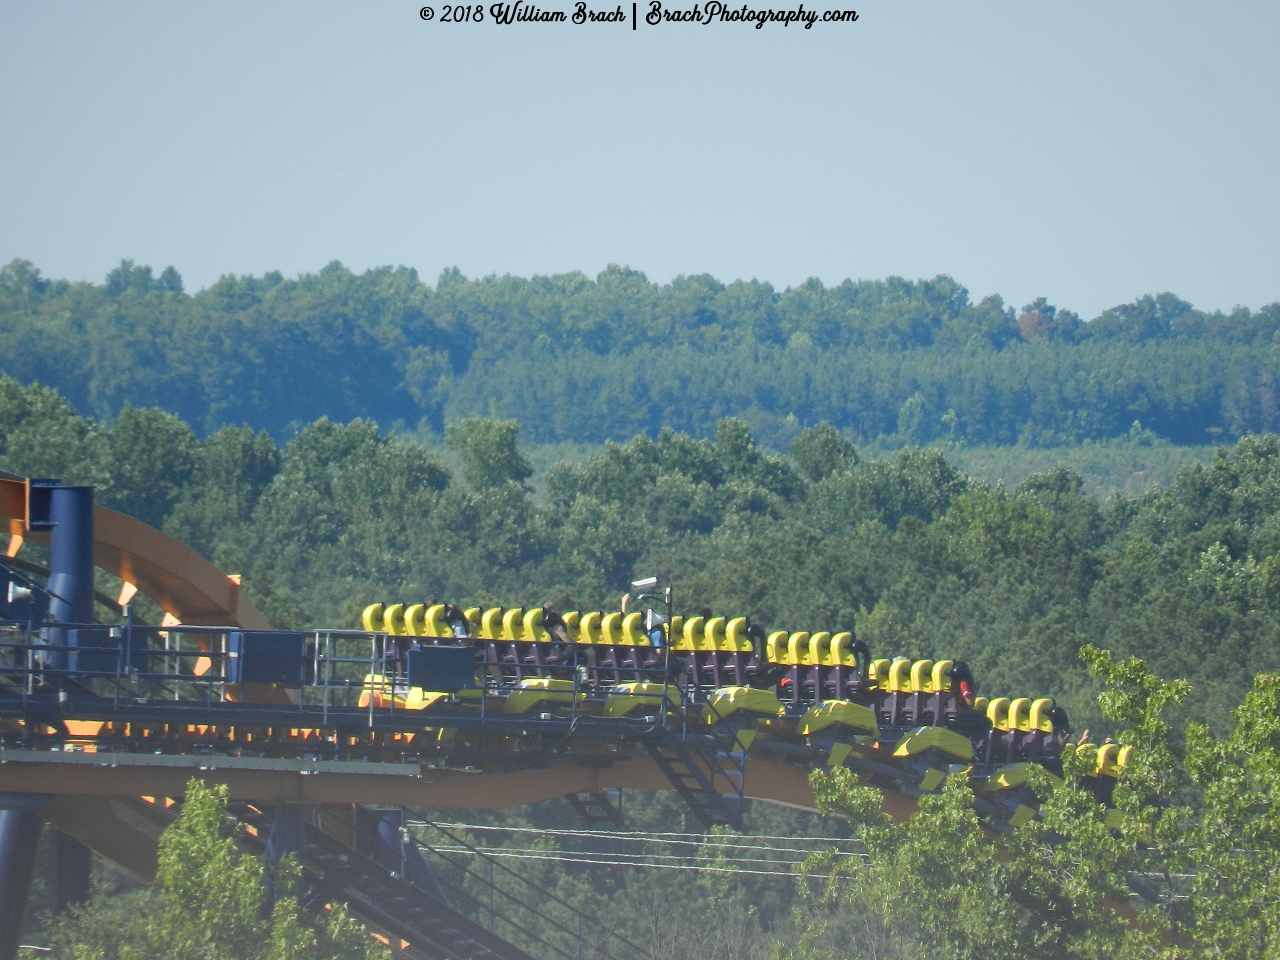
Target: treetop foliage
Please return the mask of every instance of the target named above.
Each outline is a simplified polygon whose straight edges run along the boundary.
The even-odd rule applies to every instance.
[[[1115,307],[1088,323],[1040,298],[1018,312],[994,295],[976,303],[952,277],[844,281],[828,288],[815,278],[781,292],[760,281],[723,283],[707,275],[681,276],[662,286],[629,268],[610,266],[593,279],[580,274],[470,279],[449,269],[430,287],[412,269],[383,267],[356,274],[335,261],[312,275],[225,276],[205,290],[188,295],[177,272],[122,262],[101,285],[47,279],[27,260],[0,267],[0,368],[19,380],[54,386],[82,412],[108,420],[129,404],[175,412],[202,435],[247,421],[281,441],[321,415],[342,423],[357,418],[435,430],[472,417],[520,420],[529,442],[598,442],[673,429],[708,438],[724,416],[743,417],[764,445],[782,451],[801,430],[825,422],[850,441],[1001,443],[1047,446],[1126,435],[1136,420],[1157,436],[1179,443],[1203,443],[1280,428],[1280,305],[1207,314],[1167,292]]]
[[[292,855],[275,867],[269,889],[265,864],[238,846],[226,812],[226,786],[210,788],[195,778],[188,783],[180,817],[160,837],[156,891],[126,917],[111,916],[112,924],[102,923],[112,906],[100,899],[75,910],[53,928],[53,955],[61,960],[384,960],[390,953],[347,915],[344,905],[337,905],[327,913],[311,914],[302,910],[295,895],[300,873]]]
[[[984,831],[974,808],[975,794],[963,773],[952,774],[940,793],[921,798],[918,811],[902,824],[884,815],[878,789],[861,787],[847,768],[812,774],[820,809],[847,818],[866,849],[866,858],[815,855],[805,864],[807,873],[825,878],[798,917],[802,933],[794,945],[775,948],[775,960],[824,960],[845,954],[851,941],[885,958],[1116,958],[1260,960],[1280,950],[1280,902],[1275,895],[1280,868],[1280,821],[1277,816],[1280,674],[1259,674],[1236,711],[1230,734],[1219,739],[1196,723],[1177,736],[1167,712],[1194,691],[1184,680],[1163,681],[1139,658],[1117,660],[1108,652],[1085,646],[1080,653],[1103,689],[1098,703],[1120,742],[1138,748],[1114,788],[1115,820],[1077,780],[1091,774],[1092,753],[1082,747],[1065,756],[1063,780],[1033,770],[1041,817],[1005,834]],[[1142,892],[1136,917],[1129,908],[1131,887]],[[849,918],[863,920],[851,932]]]

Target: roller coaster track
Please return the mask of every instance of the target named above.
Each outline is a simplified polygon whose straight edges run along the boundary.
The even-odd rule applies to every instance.
[[[247,629],[269,629],[269,624],[242,592],[239,577],[222,573],[190,547],[128,515],[95,504],[93,512],[95,566],[123,581],[121,604],[138,592],[156,602],[175,623],[193,623],[213,625],[237,625]],[[48,545],[50,533],[30,530],[29,517],[30,480],[0,471],[0,518],[7,519],[10,536],[8,555],[14,558],[25,539]]]
[[[949,771],[964,770],[975,789],[979,813],[993,830],[1008,830],[1038,814],[1026,778],[1030,763],[1060,770],[1053,727],[1003,703],[1009,723],[1000,729],[957,697],[940,663],[844,665],[838,659],[804,668],[796,634],[771,636],[769,662],[716,646],[712,624],[683,648],[688,680],[675,684],[667,663],[644,658],[624,619],[584,615],[577,648],[567,655],[540,632],[535,612],[507,620],[502,634],[493,615],[460,644],[438,628],[440,611],[409,607],[412,637],[379,604],[377,620],[356,631],[272,632],[232,578],[169,536],[121,513],[94,507],[95,565],[122,579],[121,605],[137,591],[157,602],[167,615],[161,626],[0,622],[0,793],[43,795],[39,816],[145,879],[154,877],[156,842],[172,815],[162,798],[181,798],[191,777],[224,786],[251,839],[260,836],[266,809],[275,805],[503,809],[568,795],[587,816],[610,816],[605,795],[618,790],[675,790],[702,825],[742,826],[743,803],[753,799],[814,810],[810,771],[845,766],[883,794],[885,811],[905,820],[922,794],[937,790]],[[376,928],[433,958],[527,960],[529,955],[377,864],[331,831],[312,825],[298,850],[315,898],[341,898]],[[0,514],[10,519],[10,559],[25,541],[49,536],[29,528],[29,481],[1,475]],[[470,680],[440,691],[414,677],[414,656],[462,658],[485,685],[472,690]],[[291,676],[250,675],[250,653],[260,648],[287,652]],[[766,667],[790,672],[790,699],[745,683]],[[1124,758],[1113,749],[1097,754],[1097,789],[1106,796]],[[79,629],[98,646],[67,646],[65,637]]]

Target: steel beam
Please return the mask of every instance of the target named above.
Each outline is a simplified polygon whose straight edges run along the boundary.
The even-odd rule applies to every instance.
[[[29,794],[0,794],[0,960],[15,960],[24,923],[32,876],[34,871],[41,821],[35,810],[46,797]]]

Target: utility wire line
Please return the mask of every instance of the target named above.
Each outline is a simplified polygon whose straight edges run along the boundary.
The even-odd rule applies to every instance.
[[[650,869],[728,873],[730,874],[790,878],[797,878],[799,874],[789,871],[765,871],[703,865],[624,862],[583,858],[571,862],[608,866],[630,867]],[[522,860],[565,862],[565,858],[558,856],[488,851],[485,856]],[[465,852],[463,848],[435,848],[440,852]],[[811,879],[832,879],[829,875],[813,875]],[[781,861],[771,861],[781,865]]]
[[[477,847],[476,852],[496,856],[502,855],[531,854],[544,856],[553,859],[573,860],[580,863],[582,857],[607,857],[616,861],[621,865],[636,863],[643,865],[648,861],[678,861],[687,862],[694,858],[676,855],[650,854],[639,854],[565,850],[553,850],[542,848]],[[734,863],[798,864],[803,860],[760,857],[730,857],[701,856],[696,859],[703,861],[723,860]],[[443,852],[464,853],[466,848],[438,846],[433,849]],[[822,851],[811,851],[818,854]]]
[[[732,846],[736,849],[746,849],[748,845],[734,842],[738,840],[751,840],[789,842],[807,842],[826,845],[851,844],[861,842],[855,838],[822,838],[757,835],[644,832],[628,832],[577,830],[563,830],[453,823],[435,823],[422,820],[410,819],[411,824],[436,826],[480,832],[484,831],[534,834],[542,836],[561,836],[594,839],[687,845],[691,843]],[[798,852],[814,852],[798,847]],[[766,846],[755,849],[781,849]]]

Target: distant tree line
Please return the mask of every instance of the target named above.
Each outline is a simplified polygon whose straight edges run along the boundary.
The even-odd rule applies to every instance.
[[[101,285],[44,278],[27,260],[0,267],[0,370],[23,382],[55,386],[82,414],[112,419],[128,404],[174,412],[203,436],[229,424],[252,423],[281,442],[321,416],[442,432],[445,424],[476,415],[521,420],[527,441],[604,441],[671,429],[706,438],[724,416],[742,417],[764,447],[783,451],[800,430],[824,421],[855,442],[1060,445],[1125,435],[1136,421],[1159,437],[1181,444],[1202,444],[1280,428],[1280,305],[1207,314],[1166,292],[1109,309],[1089,323],[1040,299],[1016,311],[994,295],[976,304],[954,279],[850,281],[827,288],[815,278],[780,293],[768,284],[686,275],[660,286],[634,270],[611,266],[593,280],[579,273],[527,279],[509,276],[471,279],[449,269],[430,287],[412,269],[385,267],[357,275],[336,262],[308,276],[229,276],[191,296],[172,266],[155,277],[151,268],[124,260]]]

